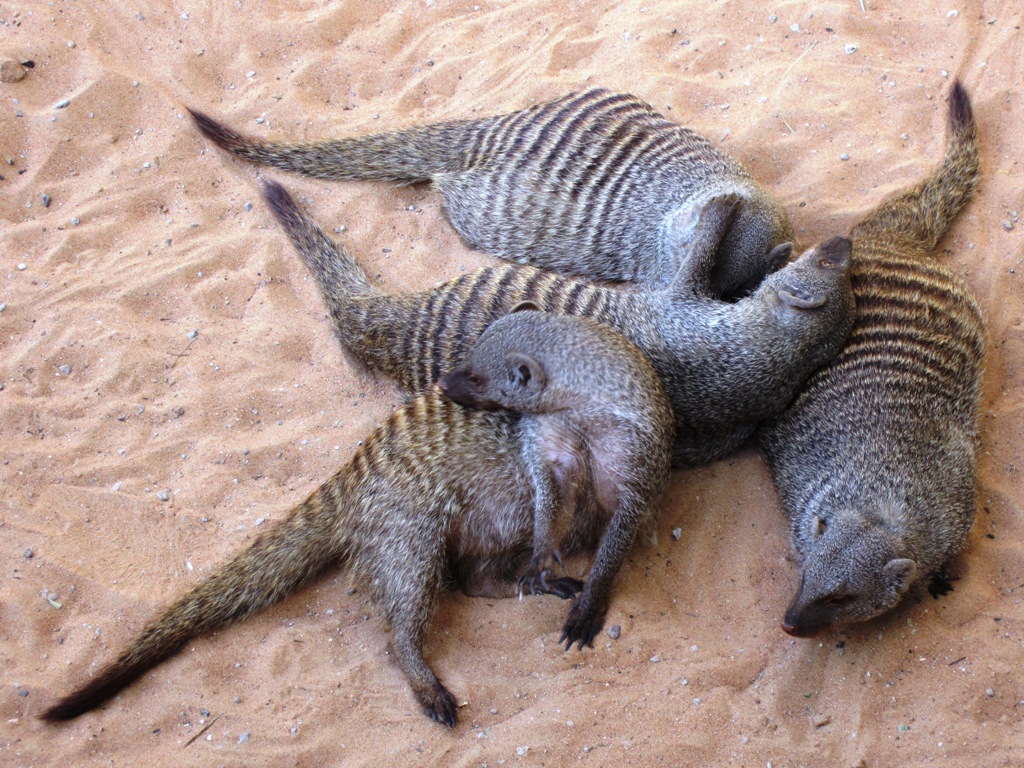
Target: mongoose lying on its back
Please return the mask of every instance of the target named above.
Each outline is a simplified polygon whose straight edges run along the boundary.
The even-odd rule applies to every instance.
[[[974,516],[977,408],[984,341],[980,311],[960,279],[935,261],[931,253],[973,193],[979,172],[976,130],[967,93],[957,81],[950,90],[947,150],[944,164],[926,179],[886,200],[853,229],[852,279],[858,311],[847,345],[834,361],[813,375],[792,406],[760,432],[760,440],[790,518],[793,544],[802,561],[800,589],[786,612],[783,628],[795,636],[812,636],[837,625],[869,619],[894,607],[913,583],[934,575],[962,546]]]
[[[442,380],[442,388],[458,393],[469,382],[487,382],[477,404],[503,409],[483,412],[459,406],[434,389],[402,407],[367,439],[349,463],[287,516],[150,623],[128,649],[89,682],[42,713],[45,721],[69,720],[99,705],[194,638],[272,605],[336,563],[366,578],[371,594],[392,627],[392,648],[418,699],[432,718],[454,727],[457,703],[422,657],[422,638],[443,584],[450,577],[473,595],[511,596],[525,577],[533,591],[570,596],[583,587],[569,614],[561,639],[584,646],[601,629],[613,581],[628,547],[667,477],[672,434],[671,411],[655,373],[641,353],[618,333],[585,319],[522,312],[497,320],[483,336],[468,365]],[[533,570],[534,506],[548,502],[551,528],[565,532],[558,545],[566,553],[599,547],[586,583],[567,578],[550,580]],[[585,440],[588,433],[600,437],[600,443]]]
[[[617,329],[647,354],[662,380],[676,416],[675,465],[700,465],[730,453],[749,437],[758,422],[785,409],[809,374],[837,354],[852,322],[853,304],[847,271],[850,241],[838,237],[815,247],[767,278],[753,295],[731,304],[709,297],[708,282],[717,247],[740,203],[733,198],[715,199],[701,211],[689,254],[671,285],[660,290],[612,288],[523,266],[508,265],[480,270],[420,294],[389,296],[370,284],[354,260],[303,213],[282,186],[269,181],[264,189],[268,202],[319,284],[342,344],[371,369],[384,372],[413,394],[424,391],[445,371],[461,363],[485,326],[526,300],[549,312],[590,317]]]
[[[598,279],[640,281],[664,287],[672,280],[693,239],[696,214],[713,198],[732,194],[745,201],[721,242],[710,280],[712,296],[733,297],[750,292],[766,274],[785,263],[791,251],[792,228],[780,206],[755,182],[737,161],[717,151],[704,138],[656,113],[650,105],[630,95],[594,88],[514,113],[475,120],[452,121],[386,133],[300,144],[264,142],[237,134],[200,112],[191,112],[200,130],[219,146],[251,160],[309,176],[349,180],[372,179],[405,182],[431,181],[442,195],[452,224],[470,246],[510,260],[562,273]]]

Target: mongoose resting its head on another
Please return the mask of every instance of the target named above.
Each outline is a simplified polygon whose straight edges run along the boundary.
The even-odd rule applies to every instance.
[[[753,294],[730,304],[709,296],[710,275],[720,241],[743,202],[731,197],[717,198],[700,211],[690,251],[671,284],[658,290],[607,287],[525,266],[505,265],[466,275],[421,294],[389,296],[373,286],[351,256],[310,219],[280,185],[269,181],[264,190],[269,204],[319,284],[341,343],[372,370],[383,371],[415,395],[433,384],[443,372],[461,364],[484,328],[524,300],[547,312],[590,317],[619,331],[645,352],[665,385],[677,422],[674,462],[678,467],[702,464],[729,454],[750,436],[758,422],[785,409],[810,373],[831,359],[840,349],[852,322],[853,300],[847,273],[850,242],[839,237],[818,245],[764,280]]]
[[[732,194],[744,201],[719,243],[710,280],[711,295],[730,299],[751,292],[767,274],[785,263],[791,252],[792,228],[780,206],[734,161],[691,130],[671,122],[634,96],[595,88],[513,113],[475,120],[450,121],[399,131],[306,143],[271,143],[240,135],[200,112],[191,112],[200,130],[219,146],[245,158],[309,176],[346,180],[371,179],[407,182],[431,181],[442,195],[452,224],[469,245],[505,259],[591,279],[639,281],[663,287],[671,282],[692,243],[697,212],[714,198]]]
[[[932,257],[936,246],[973,193],[979,173],[975,125],[967,93],[957,81],[950,90],[947,147],[944,164],[924,180],[886,200],[853,229],[852,279],[858,311],[846,348],[829,364],[813,375],[792,406],[761,430],[759,437],[790,518],[793,546],[802,562],[800,587],[785,615],[783,630],[795,636],[812,636],[843,624],[870,619],[895,607],[914,582],[933,577],[962,546],[973,519],[975,507],[975,444],[984,334],[979,308],[961,280]]]
[[[499,410],[463,408],[434,389],[403,406],[367,439],[350,462],[278,523],[150,623],[128,648],[89,682],[42,713],[46,721],[68,720],[96,707],[196,637],[266,608],[289,595],[331,565],[342,565],[364,578],[391,629],[395,656],[428,716],[454,727],[457,703],[422,657],[422,638],[439,594],[450,579],[474,596],[510,596],[523,590],[569,597],[580,591],[563,630],[562,641],[589,645],[603,623],[615,574],[667,476],[672,436],[672,413],[656,375],[644,356],[619,334],[590,320],[523,311],[495,322],[465,366],[441,381],[460,399]],[[548,579],[546,553],[589,551],[598,550],[585,583],[567,577]],[[459,391],[484,381],[479,398]],[[547,530],[535,533],[534,517],[546,520]]]

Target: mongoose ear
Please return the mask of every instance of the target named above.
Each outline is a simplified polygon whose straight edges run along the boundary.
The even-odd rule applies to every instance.
[[[523,311],[542,311],[541,307],[536,303],[528,300],[520,302],[511,308],[508,314],[512,314]]]
[[[777,295],[782,302],[792,307],[799,309],[812,309],[820,307],[826,303],[826,299],[825,295],[811,292],[789,284],[784,284],[777,290]]]
[[[820,266],[841,271],[847,270],[850,262],[852,251],[852,242],[846,237],[835,237],[818,246],[818,262]]]
[[[811,536],[816,539],[821,537],[824,533],[826,529],[826,522],[816,515],[812,518],[811,525]]]
[[[775,272],[782,268],[789,260],[792,254],[794,246],[790,241],[776,246],[768,253],[768,273],[770,274]]]
[[[916,562],[910,559],[904,558],[892,559],[885,565],[883,569],[888,585],[898,594],[902,594],[907,591],[913,581],[916,574]]]
[[[542,388],[546,381],[546,376],[542,366],[536,359],[521,353],[510,353],[505,357],[510,383],[517,388],[533,387],[531,388]]]

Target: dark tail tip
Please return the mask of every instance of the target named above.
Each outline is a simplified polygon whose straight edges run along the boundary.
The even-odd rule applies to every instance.
[[[71,720],[97,707],[121,689],[123,685],[114,687],[90,685],[81,690],[69,695],[62,699],[39,715],[40,719],[47,722],[54,723]]]
[[[220,147],[230,150],[239,145],[243,145],[247,142],[244,137],[228,128],[202,112],[187,108],[195,124],[202,134]]]
[[[952,130],[957,133],[961,133],[973,126],[974,122],[972,109],[969,97],[966,90],[957,77],[953,82],[950,90],[948,102],[949,108],[949,123]]]
[[[283,225],[288,226],[288,223],[300,218],[300,212],[297,203],[287,190],[278,182],[271,180],[263,180],[263,196],[275,217]]]

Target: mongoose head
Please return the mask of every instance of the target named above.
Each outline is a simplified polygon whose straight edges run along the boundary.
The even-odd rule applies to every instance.
[[[549,376],[537,353],[542,349],[564,341],[564,333],[559,333],[558,326],[570,326],[580,319],[555,316],[535,311],[536,305],[525,302],[514,309],[513,313],[500,318],[487,327],[470,353],[466,363],[441,378],[437,383],[441,392],[456,403],[478,410],[508,409],[526,413],[543,413],[553,408],[545,396]]]
[[[799,590],[786,611],[782,627],[785,632],[796,637],[813,637],[840,625],[868,620],[896,607],[917,576],[917,563],[900,552],[899,539],[884,519],[848,512],[826,519],[814,515],[807,524],[811,528],[801,534],[805,544]]]
[[[784,325],[791,323],[804,329],[809,322],[815,327],[826,327],[831,333],[817,335],[828,348],[821,350],[824,357],[822,364],[837,354],[853,323],[855,304],[849,276],[852,248],[851,240],[843,237],[836,237],[813,246],[796,259],[765,279],[755,294],[755,298],[765,302]]]

